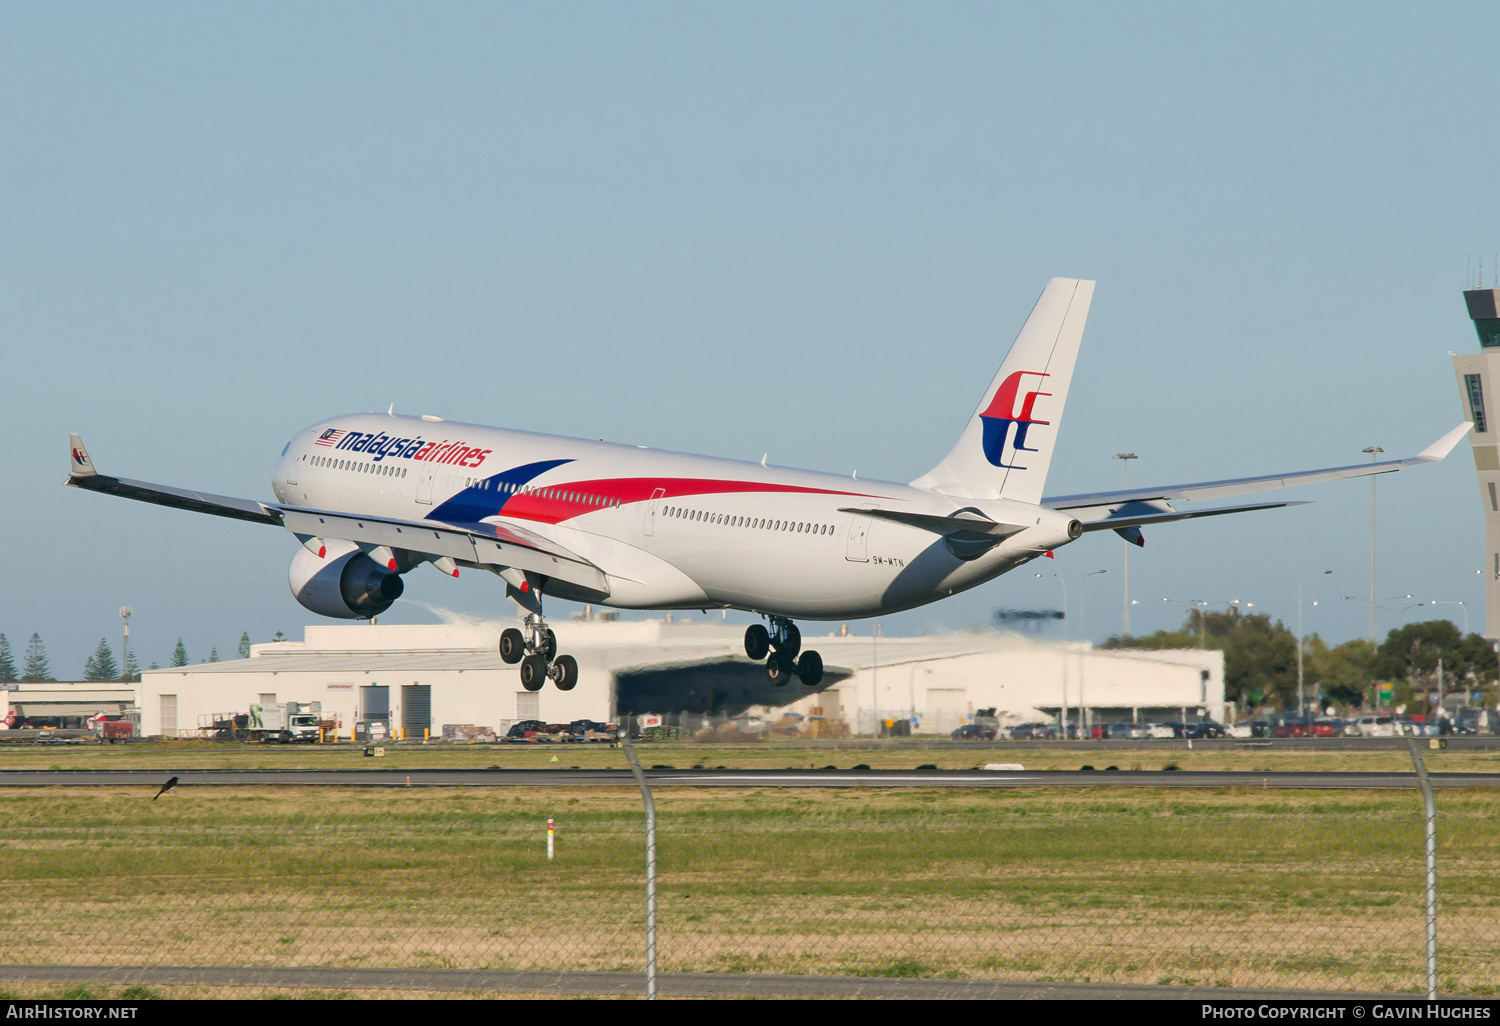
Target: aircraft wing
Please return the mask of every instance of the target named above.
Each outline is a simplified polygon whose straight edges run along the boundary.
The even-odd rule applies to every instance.
[[[254,500],[224,496],[98,474],[78,434],[70,434],[70,470],[66,485],[116,495],[141,501],[240,520],[282,527],[282,521],[277,508]]]
[[[1441,461],[1473,425],[1467,422],[1450,431],[1414,457],[1315,470],[1233,479],[1066,496],[1044,497],[1041,504],[1054,509],[1078,511],[1093,508],[1119,506],[1123,504],[1210,499],[1317,482],[1395,472],[1410,466]],[[1087,529],[1095,529],[1087,516],[1080,515]],[[1239,511],[1226,508],[1224,512]]]
[[[1116,530],[1211,516],[1305,504],[1304,502],[1284,501],[1277,502],[1250,504],[1185,511],[1168,509],[1160,510],[1144,506],[1122,510],[1100,519],[1082,522],[1083,531]]]
[[[608,596],[610,590],[604,574],[597,566],[560,545],[520,526],[507,523],[446,523],[431,521],[413,521],[287,506],[277,507],[286,529],[300,537],[338,538],[363,546],[384,546],[439,557],[445,556],[468,564],[496,570],[510,567],[562,580]]]
[[[510,567],[562,580],[606,595],[610,592],[604,573],[586,559],[524,527],[508,523],[443,523],[360,516],[345,513],[271,504],[98,474],[78,434],[70,434],[69,486],[212,515],[281,527],[300,537],[336,538],[373,546],[386,545],[493,569]]]

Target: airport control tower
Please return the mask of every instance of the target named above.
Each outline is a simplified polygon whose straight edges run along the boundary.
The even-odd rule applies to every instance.
[[[1500,448],[1500,425],[1495,418],[1500,415],[1500,408],[1493,405],[1500,394],[1500,289],[1481,289],[1464,292],[1468,312],[1479,338],[1480,348],[1478,354],[1453,355],[1464,415],[1474,423],[1469,437],[1477,474],[1485,519],[1485,543],[1484,570],[1486,589],[1484,636],[1492,640],[1500,639],[1500,493]]]

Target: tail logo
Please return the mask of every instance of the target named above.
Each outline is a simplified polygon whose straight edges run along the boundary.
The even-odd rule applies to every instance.
[[[80,449],[76,447],[72,449],[72,458],[79,466],[88,466],[88,459],[85,453]]]
[[[1033,412],[1038,397],[1050,397],[1051,393],[1036,390],[1022,391],[1022,379],[1028,377],[1038,377],[1037,387],[1050,375],[1040,372],[1019,371],[1005,377],[988,407],[980,413],[983,428],[982,446],[985,457],[991,465],[1006,469],[1027,469],[1013,462],[1019,453],[1038,451],[1026,446],[1028,431],[1033,424],[1048,425],[1049,421],[1035,419]],[[1007,443],[1010,447],[1009,458],[1012,462],[1007,462]]]

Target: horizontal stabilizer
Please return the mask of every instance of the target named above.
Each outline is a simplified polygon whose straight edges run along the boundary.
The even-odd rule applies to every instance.
[[[941,535],[964,534],[983,534],[1001,540],[1026,530],[1025,526],[1000,523],[986,519],[954,516],[950,517],[879,509],[857,508],[842,508],[840,512],[886,520],[934,532]]]
[[[1441,461],[1473,426],[1467,422],[1453,429],[1414,457],[1315,470],[1233,479],[1044,498],[1042,504],[1057,510],[1075,510],[1089,507],[1114,506],[1129,502],[1215,499],[1258,491],[1326,481],[1395,472],[1410,466]]]
[[[1155,512],[1104,518],[1099,520],[1083,523],[1083,532],[1115,530],[1128,540],[1135,541],[1123,531],[1142,526],[1226,514],[1307,504],[1303,502],[1285,501],[1281,502],[1264,503],[1186,511]],[[1144,545],[1143,539],[1134,544]],[[1135,537],[1140,537],[1138,530]]]

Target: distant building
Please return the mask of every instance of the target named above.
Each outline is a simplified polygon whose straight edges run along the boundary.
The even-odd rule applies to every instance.
[[[1073,723],[1084,703],[1093,721],[1224,718],[1222,653],[1214,650],[1124,651],[1045,643],[995,631],[894,638],[838,634],[815,637],[816,624],[804,624],[803,644],[823,653],[825,680],[816,690],[794,683],[778,688],[768,683],[763,666],[744,657],[742,628],[715,622],[638,621],[555,622],[562,650],[578,658],[580,681],[572,692],[560,692],[550,683],[537,693],[522,689],[517,668],[500,660],[496,642],[503,623],[478,626],[342,625],[306,627],[303,641],[255,645],[250,658],[145,671],[137,688],[144,735],[193,736],[216,718],[247,711],[251,704],[320,703],[323,719],[334,720],[345,736],[359,723],[379,719],[408,738],[441,735],[444,725],[474,725],[502,731],[518,720],[616,720],[622,715],[691,713],[700,721],[790,711],[843,720],[854,733],[874,733],[880,720],[916,718],[916,731],[949,733],[979,708],[996,707],[1004,723],[1057,718],[1065,704]]]
[[[1469,438],[1478,481],[1485,524],[1483,559],[1486,605],[1483,636],[1500,641],[1500,493],[1500,427],[1495,418],[1500,412],[1493,405],[1500,383],[1500,290],[1477,289],[1464,292],[1466,305],[1481,346],[1478,353],[1452,355],[1464,416],[1473,423]]]
[[[86,727],[86,721],[99,715],[116,716],[125,715],[134,709],[138,684],[126,682],[50,682],[16,682],[0,685],[0,729],[46,728],[73,729]]]

